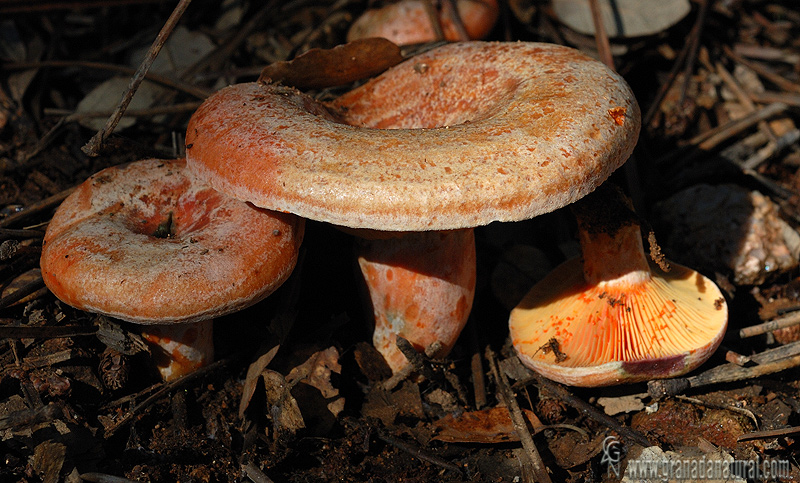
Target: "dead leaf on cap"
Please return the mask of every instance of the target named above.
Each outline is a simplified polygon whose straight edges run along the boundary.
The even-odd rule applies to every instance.
[[[278,82],[301,89],[317,89],[343,85],[376,75],[404,60],[399,47],[387,39],[381,38],[369,38],[356,40],[330,49],[311,49],[292,60],[272,63],[264,68],[259,79],[260,82]]]
[[[467,443],[497,443],[513,441],[519,441],[519,437],[515,431],[508,409],[504,407],[499,407],[463,413],[458,416],[448,415],[432,423],[433,427],[439,432],[432,439],[448,442]],[[534,430],[543,425],[531,410],[522,410]]]

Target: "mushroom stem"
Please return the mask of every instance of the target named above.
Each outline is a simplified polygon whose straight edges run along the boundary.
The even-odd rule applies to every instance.
[[[359,239],[358,262],[368,289],[374,314],[375,326],[373,343],[396,374],[410,363],[395,344],[398,335],[409,341],[421,353],[437,342],[441,347],[430,356],[437,358],[445,357],[453,347],[469,316],[474,296],[476,277],[474,229],[449,231],[413,232],[396,238],[382,239]]]
[[[213,361],[214,353],[212,331],[213,333],[213,319],[192,323],[164,325],[144,325],[141,334],[150,348],[152,355],[152,359],[164,381],[169,381],[179,378],[209,364]]]
[[[598,221],[591,219],[586,210],[576,209],[574,211],[578,219],[579,229],[579,239],[583,261],[583,271],[586,282],[590,284],[612,284],[629,283],[634,284],[644,282],[650,278],[650,266],[645,253],[642,241],[641,232],[638,222],[630,222],[619,220],[616,225],[608,225],[608,219],[603,226],[597,226]]]

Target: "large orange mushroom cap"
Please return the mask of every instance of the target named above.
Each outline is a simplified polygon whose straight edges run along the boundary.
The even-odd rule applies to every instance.
[[[632,222],[620,225],[609,231],[593,229],[586,213],[580,213],[582,257],[565,262],[534,286],[512,312],[510,318],[510,336],[520,358],[524,364],[551,379],[574,386],[602,386],[683,375],[706,361],[719,346],[727,326],[728,313],[724,296],[713,282],[694,270],[675,264],[666,272],[645,257],[639,225]],[[602,203],[591,195],[579,203],[584,206]]]
[[[259,206],[341,226],[388,231],[424,231],[469,228],[500,221],[519,221],[553,211],[587,195],[628,159],[640,129],[640,109],[626,81],[606,66],[574,49],[545,43],[479,42],[448,44],[409,59],[326,105],[294,89],[274,84],[245,83],[226,87],[208,98],[189,120],[186,137],[187,167],[217,190]]]

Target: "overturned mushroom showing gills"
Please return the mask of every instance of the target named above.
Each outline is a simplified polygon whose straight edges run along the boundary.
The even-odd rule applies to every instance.
[[[153,343],[154,358],[163,377],[168,380],[188,373],[210,362],[213,358],[212,319],[247,307],[263,299],[280,286],[293,270],[304,230],[304,220],[293,215],[271,212],[221,194],[186,173],[184,160],[150,159],[105,169],[92,176],[62,203],[48,226],[41,257],[42,277],[55,296],[73,307],[122,319],[142,326],[145,339]]]
[[[552,211],[589,194],[628,158],[637,138],[640,124],[639,108],[626,82],[609,68],[572,48],[540,43],[466,42],[442,46],[408,60],[325,105],[292,88],[268,83],[247,83],[227,87],[211,96],[192,116],[187,131],[187,166],[218,190],[259,206],[362,231],[395,232],[416,238],[421,231],[460,231],[459,251],[448,255],[464,267],[452,270],[462,282],[461,295],[428,298],[431,305],[449,299],[450,306],[429,311],[394,306],[385,319],[397,321],[394,314],[448,313],[448,320],[426,320],[430,326],[453,325],[450,337],[457,337],[471,308],[475,276],[473,228],[496,221],[519,221]],[[370,288],[372,300],[399,299],[373,284]],[[437,269],[417,266],[418,280]],[[403,319],[406,326],[422,323],[417,319]],[[420,349],[427,343],[410,340]],[[456,339],[440,343],[450,348]]]
[[[602,386],[678,376],[687,373],[707,360],[717,348],[726,330],[728,315],[725,298],[713,282],[694,270],[672,263],[667,272],[645,255],[638,219],[617,188],[606,186],[576,203],[573,210],[578,220],[582,257],[565,262],[534,286],[510,315],[510,337],[523,364],[553,380],[574,386]]]

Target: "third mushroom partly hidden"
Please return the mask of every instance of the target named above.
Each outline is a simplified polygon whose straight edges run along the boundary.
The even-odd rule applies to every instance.
[[[660,264],[648,259],[643,247],[639,221],[619,189],[605,186],[572,206],[578,221],[582,257],[566,261],[533,287],[510,315],[510,336],[521,360],[531,368],[551,379],[574,386],[601,386],[679,376],[697,367],[708,359],[720,344],[727,325],[728,312],[724,296],[713,282],[694,270],[661,260]]]

